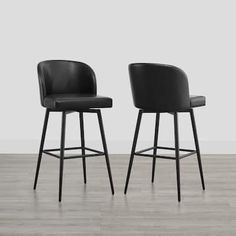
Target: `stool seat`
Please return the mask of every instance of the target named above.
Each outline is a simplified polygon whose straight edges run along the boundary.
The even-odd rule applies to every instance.
[[[205,96],[191,95],[190,98],[190,105],[192,108],[195,107],[205,106],[206,104],[206,100]]]
[[[95,95],[91,95],[71,94],[54,94],[52,95],[45,96],[45,97],[43,101],[43,105],[47,108],[54,110],[77,110],[93,108],[105,108],[112,107],[112,99],[108,97],[101,96]]]

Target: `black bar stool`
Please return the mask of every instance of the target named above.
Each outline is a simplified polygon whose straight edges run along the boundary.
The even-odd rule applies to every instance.
[[[125,187],[124,193],[126,194],[128,186],[134,156],[141,156],[150,157],[153,159],[152,166],[152,182],[154,182],[155,167],[156,163],[156,158],[172,159],[176,161],[177,184],[178,196],[178,201],[181,201],[180,186],[180,167],[179,160],[185,157],[192,155],[196,153],[198,162],[203,191],[205,187],[198,139],[195,121],[193,109],[195,107],[205,106],[205,96],[189,96],[189,90],[187,76],[182,70],[174,66],[158,64],[144,63],[135,63],[129,65],[129,71],[134,104],[139,110],[138,117],[135,131],[129,164]],[[138,136],[142,115],[144,113],[152,113],[156,114],[155,130],[154,137],[154,146],[140,151],[136,151],[136,147]],[[174,117],[174,126],[175,148],[169,147],[162,147],[157,145],[160,113],[171,113]],[[178,112],[188,112],[190,115],[192,126],[196,150],[184,149],[179,148],[178,116]],[[175,150],[175,157],[162,155],[157,155],[157,149]],[[145,152],[153,149],[153,154],[145,154]],[[187,152],[186,154],[180,156],[180,151]]]
[[[46,108],[46,112],[44,122],[41,141],[38,158],[34,184],[34,189],[36,189],[42,155],[44,153],[60,159],[59,178],[59,201],[61,201],[62,192],[63,172],[64,159],[82,158],[84,183],[86,183],[86,158],[89,157],[106,155],[105,156],[106,163],[110,182],[111,191],[114,195],[114,190],[110,165],[103,124],[100,108],[107,108],[112,107],[112,99],[108,97],[97,96],[97,92],[96,79],[95,74],[89,66],[81,62],[58,60],[42,61],[38,65],[38,72],[39,82],[41,101],[41,105]],[[104,151],[100,151],[85,147],[83,114],[86,113],[96,113],[98,118],[103,146]],[[52,112],[62,112],[61,141],[60,148],[44,150],[44,144],[48,121],[49,115]],[[66,115],[72,112],[79,112],[80,125],[81,147],[73,147],[65,148],[65,137]],[[65,156],[65,150],[75,150],[80,148],[81,152],[81,155]],[[60,151],[60,155],[55,155],[54,151]],[[92,152],[92,154],[86,154],[86,150]]]

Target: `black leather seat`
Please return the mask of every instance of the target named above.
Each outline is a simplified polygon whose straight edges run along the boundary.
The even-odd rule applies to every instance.
[[[46,108],[45,118],[44,123],[38,159],[34,184],[34,189],[36,189],[42,155],[44,153],[60,159],[59,182],[59,200],[61,202],[64,159],[82,158],[84,183],[87,183],[86,166],[86,157],[99,156],[105,156],[105,157],[112,195],[114,194],[114,190],[110,165],[108,153],[100,108],[107,108],[112,107],[112,99],[108,97],[98,96],[97,91],[96,79],[95,74],[91,67],[84,63],[80,62],[61,60],[42,61],[38,65],[38,71],[41,105]],[[104,151],[100,151],[93,149],[85,147],[84,129],[84,121],[83,114],[87,112],[97,114],[101,135],[103,147]],[[60,148],[43,150],[49,115],[52,112],[62,112],[61,140],[61,144]],[[78,112],[79,114],[80,127],[81,147],[73,147],[65,148],[65,136],[66,116],[72,112]],[[77,149],[81,150],[81,155],[65,156],[64,151],[67,150],[75,150]],[[60,155],[53,154],[54,151],[60,151]],[[93,152],[87,154],[86,151]]]
[[[201,159],[196,127],[193,108],[198,107],[205,106],[206,102],[206,98],[203,96],[189,96],[189,88],[187,76],[180,68],[170,65],[146,63],[134,63],[129,65],[129,72],[134,105],[139,109],[139,112],[132,147],[124,192],[126,193],[127,191],[134,156],[144,156],[153,158],[152,169],[152,183],[154,181],[156,158],[172,159],[176,160],[177,187],[178,193],[178,201],[181,201],[180,188],[180,172],[179,161],[180,159],[196,153],[197,155],[201,180],[203,191],[205,188]],[[155,113],[156,117],[155,122],[154,143],[153,147],[138,151],[135,150],[141,121],[143,113]],[[168,113],[174,116],[175,146],[174,148],[170,147],[163,147],[157,146],[159,126],[160,113]],[[184,149],[179,148],[178,121],[178,114],[181,112],[188,112],[190,115],[194,137],[195,145],[196,150]],[[171,156],[164,156],[156,153],[158,149],[171,150],[175,151],[175,157]],[[147,154],[144,152],[153,150],[153,154]],[[180,155],[180,151],[188,152],[186,153],[188,154]]]
[[[108,97],[106,97],[95,95],[97,96],[74,94],[53,94],[55,95],[50,95],[45,97],[43,101],[44,106],[53,110],[78,110],[94,108],[107,108],[112,107],[112,99]]]
[[[206,104],[206,98],[204,96],[200,96],[192,95],[190,97],[190,105],[192,108],[197,107],[205,106]]]

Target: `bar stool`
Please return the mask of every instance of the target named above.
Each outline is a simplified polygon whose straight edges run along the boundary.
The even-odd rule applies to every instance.
[[[45,116],[36,170],[34,185],[34,189],[36,189],[40,166],[43,152],[44,153],[60,159],[59,176],[59,201],[61,201],[62,193],[63,172],[64,160],[67,159],[82,158],[84,183],[86,184],[86,157],[105,156],[106,163],[110,184],[112,194],[114,194],[114,190],[110,165],[102,118],[100,108],[107,108],[112,107],[112,99],[108,97],[98,96],[97,93],[96,79],[95,74],[89,66],[81,62],[61,60],[42,61],[37,65],[40,91],[41,105],[46,108]],[[103,147],[104,151],[100,151],[86,147],[85,148],[84,129],[84,125],[83,114],[86,113],[96,113],[99,123]],[[52,149],[44,149],[44,144],[49,115],[52,112],[62,112],[61,139],[60,148]],[[79,112],[81,145],[80,147],[71,147],[65,148],[65,137],[66,115],[72,112]],[[65,150],[75,150],[77,149],[81,150],[81,155],[65,156]],[[55,155],[54,151],[60,151],[60,155]],[[92,154],[86,154],[86,150],[92,152]]]
[[[189,93],[188,80],[186,74],[180,69],[174,66],[169,65],[146,63],[135,63],[129,65],[129,70],[131,86],[134,104],[139,110],[134,137],[130,158],[124,193],[125,193],[126,195],[134,156],[143,156],[152,158],[152,182],[154,182],[154,178],[156,162],[156,158],[170,159],[175,160],[176,165],[178,200],[180,202],[181,200],[180,185],[180,159],[197,153],[197,157],[203,191],[205,188],[200,151],[193,108],[198,107],[205,106],[205,96],[190,96]],[[136,151],[136,147],[141,120],[143,113],[154,113],[156,117],[154,137],[154,146],[140,151]],[[161,113],[169,113],[173,115],[174,119],[174,126],[175,148],[157,146],[158,140],[159,118]],[[181,112],[186,112],[190,114],[191,121],[196,150],[182,149],[179,146],[178,115]],[[175,150],[175,156],[157,155],[157,149],[171,150]],[[153,150],[153,154],[147,154],[144,152]],[[180,151],[186,152],[186,154],[180,155]]]

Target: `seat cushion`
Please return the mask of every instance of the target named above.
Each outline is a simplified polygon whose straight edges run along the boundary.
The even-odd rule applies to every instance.
[[[50,95],[45,97],[44,100],[43,105],[47,108],[54,110],[80,110],[92,108],[105,108],[112,107],[112,99],[108,97],[106,97],[95,95],[91,95],[71,94],[57,94],[55,95]]]
[[[190,98],[190,106],[192,107],[196,107],[205,106],[206,104],[206,98],[203,96],[191,95]]]

